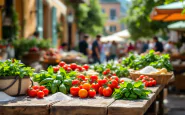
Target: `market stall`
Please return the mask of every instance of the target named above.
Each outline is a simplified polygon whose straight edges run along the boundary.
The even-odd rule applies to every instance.
[[[81,65],[74,63],[68,64],[62,61],[56,66],[49,66],[47,70],[42,70],[36,74],[32,68],[27,67],[18,60],[13,59],[0,63],[0,90],[5,92],[0,92],[0,114],[10,113],[11,114],[59,114],[69,115],[84,114],[92,115],[123,114],[142,114],[150,112],[156,113],[154,109],[156,98],[160,97],[159,103],[160,111],[161,113],[163,110],[163,88],[170,80],[173,75],[172,66],[169,59],[169,55],[165,54],[158,54],[151,50],[148,54],[138,55],[131,54],[127,57],[122,59],[121,63],[116,63],[112,61],[105,64],[96,64],[91,67],[87,64]],[[30,80],[35,82],[31,85]],[[12,80],[15,82],[8,82],[8,80]],[[27,79],[27,83],[22,81]],[[6,85],[1,85],[7,81]],[[16,76],[10,78],[8,76]],[[34,83],[40,84],[38,86]],[[18,97],[11,97],[16,95]],[[28,96],[21,96],[26,95]]]

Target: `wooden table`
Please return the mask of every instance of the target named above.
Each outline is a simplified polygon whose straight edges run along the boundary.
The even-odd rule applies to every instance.
[[[156,98],[160,93],[163,90],[164,86],[158,86],[150,88],[154,93],[150,94],[149,96],[149,100],[136,100],[132,101],[124,100],[115,100],[112,98],[108,98],[97,96],[93,99],[87,98],[88,99],[83,99],[75,98],[71,100],[65,101],[48,101],[41,99],[35,99],[23,97],[19,97],[18,100],[12,102],[4,103],[0,103],[0,115],[3,115],[8,113],[8,115],[14,115],[27,114],[32,115],[30,114],[37,115],[87,115],[141,115],[145,113],[156,99]],[[159,106],[162,107],[162,104]]]

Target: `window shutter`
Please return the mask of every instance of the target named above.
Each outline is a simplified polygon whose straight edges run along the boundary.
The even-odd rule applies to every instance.
[[[57,45],[57,21],[56,10],[57,10],[54,6],[52,9],[52,43],[55,48]]]
[[[36,29],[39,33],[39,37],[42,38],[43,38],[43,5],[42,0],[36,0],[37,12],[37,25]]]

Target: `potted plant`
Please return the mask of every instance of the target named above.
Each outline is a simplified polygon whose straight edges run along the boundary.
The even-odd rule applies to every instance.
[[[22,63],[18,60],[13,59],[11,60],[9,59],[4,62],[0,62],[0,91],[3,91],[9,95],[13,96],[17,96],[26,94],[26,92],[28,88],[30,85],[30,77],[33,73],[34,69],[30,68],[32,67],[27,67]]]

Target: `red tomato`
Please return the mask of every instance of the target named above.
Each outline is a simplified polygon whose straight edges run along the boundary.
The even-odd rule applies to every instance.
[[[44,96],[44,92],[42,91],[38,91],[37,94],[38,99],[39,98],[43,98]]]
[[[28,94],[30,97],[34,97],[37,96],[37,91],[34,89],[30,89],[32,88],[28,89]]]
[[[70,68],[73,70],[77,69],[77,64],[76,63],[72,63],[71,65],[70,63]]]
[[[45,89],[45,86],[40,86],[39,89],[41,90]]]
[[[142,82],[145,82],[147,80],[143,79],[142,78]]]
[[[86,70],[86,69],[82,67],[81,73],[82,72]]]
[[[39,89],[39,86],[35,86],[37,85],[31,87],[36,90],[37,89]]]
[[[138,78],[143,79],[143,77],[146,77],[144,75],[140,75],[140,77]]]
[[[87,90],[88,92],[90,90],[91,86],[89,83],[84,83],[82,87],[82,88]]]
[[[153,84],[150,80],[148,83],[148,87],[149,85],[151,87]]]
[[[99,87],[99,91],[98,91],[100,95],[103,95],[103,87]]]
[[[95,89],[96,92],[98,92],[99,88],[99,84],[97,83],[92,83],[91,86],[91,88]]]
[[[46,88],[41,91],[43,91],[45,96],[47,96],[49,94],[49,90]]]
[[[148,81],[145,81],[147,82],[143,82],[145,83],[145,87],[148,87],[149,85]]]
[[[60,68],[61,67],[63,67],[66,63],[62,61],[59,63]]]
[[[118,84],[118,82],[114,79],[109,82],[109,87],[113,89],[116,88],[117,88]]]
[[[91,76],[90,77],[90,82],[92,83],[96,81],[97,81],[98,77],[99,76],[93,75]]]
[[[86,72],[89,68],[89,65],[85,64],[84,66],[83,64],[83,68],[85,68]]]
[[[102,86],[107,83],[107,80],[105,79],[99,79],[98,82],[99,86]]]
[[[156,86],[156,80],[152,80],[153,86]]]
[[[107,72],[105,71],[103,71],[103,75],[107,75]]]
[[[84,85],[80,85],[79,88],[82,89],[82,86]]]
[[[117,89],[121,88],[120,87],[119,84],[116,88]]]
[[[94,89],[90,89],[88,92],[88,94],[90,98],[94,98],[96,94],[96,91]]]
[[[155,80],[153,78],[149,78],[150,81]]]
[[[72,85],[79,85],[80,83],[81,82],[77,79],[76,79],[72,81]]]
[[[67,67],[66,70],[67,72],[71,72],[73,70],[69,67]]]
[[[106,97],[110,97],[112,94],[112,89],[109,87],[105,87],[107,88],[103,88],[103,95]]]
[[[119,80],[118,76],[112,76],[110,79],[110,80],[115,79],[119,84]]]
[[[56,73],[57,71],[58,73],[59,67],[53,67],[53,71]]]
[[[81,75],[77,76],[78,79],[83,81],[84,79],[85,81],[85,76],[83,74],[79,74]]]
[[[79,69],[79,71],[82,71],[82,67],[78,65],[77,64],[77,69]]]
[[[68,66],[66,63],[63,67],[64,71],[65,70],[69,67]]]
[[[80,88],[75,86],[72,86],[70,89],[70,94],[73,96],[78,96],[78,91],[79,93]]]

